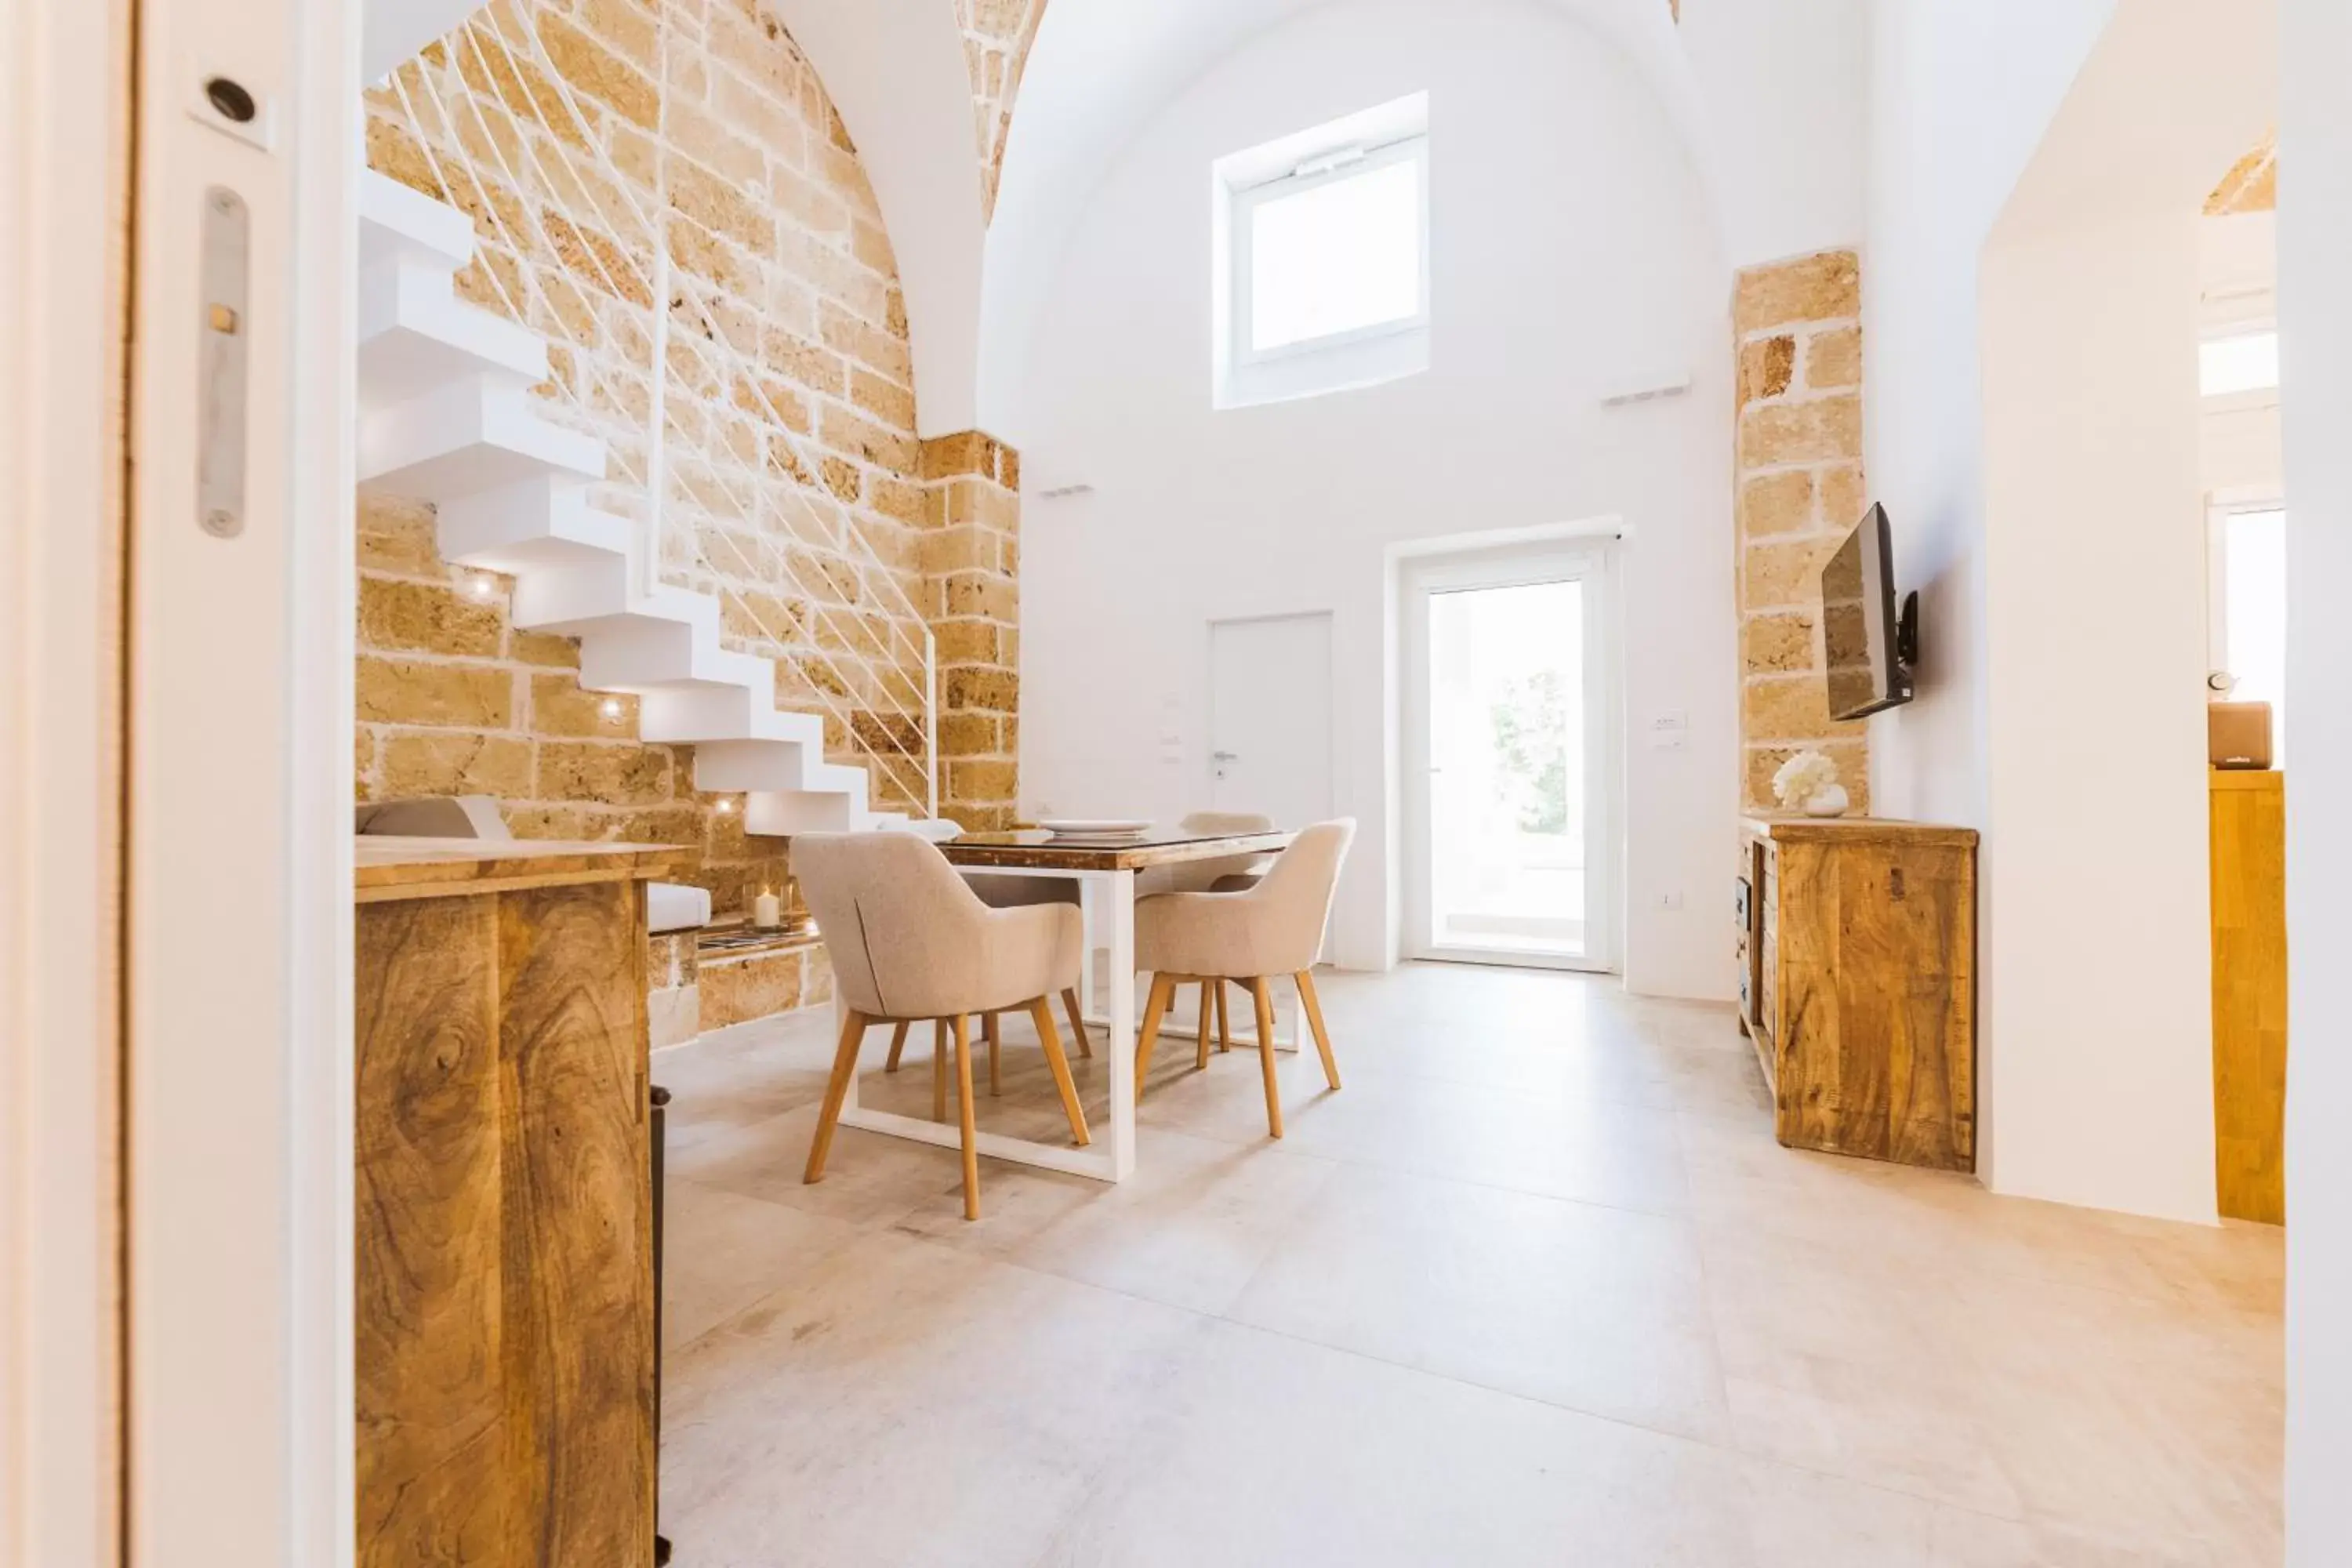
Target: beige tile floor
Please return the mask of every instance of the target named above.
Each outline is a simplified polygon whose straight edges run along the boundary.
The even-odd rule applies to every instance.
[[[1283,1062],[1288,1138],[1269,1143],[1255,1058],[1220,1056],[1199,1074],[1189,1041],[1169,1041],[1144,1099],[1139,1173],[1118,1188],[984,1161],[982,1222],[961,1221],[956,1154],[845,1130],[822,1185],[799,1182],[832,1043],[822,1016],[742,1026],[656,1058],[656,1079],[673,1089],[664,1519],[686,1568],[1545,1564],[1843,1568],[2273,1564],[2280,1559],[2281,1247],[2273,1231],[2178,1226],[1990,1196],[1969,1180],[1784,1151],[1772,1142],[1759,1076],[1726,1009],[1636,1000],[1600,978],[1431,966],[1323,982],[1346,1090],[1327,1093],[1310,1055]],[[1061,1115],[1026,1022],[1008,1023],[1003,1097],[979,1099],[982,1125],[1048,1137]],[[929,1113],[929,1037],[887,1077],[876,1031],[860,1083],[869,1102]],[[1101,1115],[1104,1074],[1078,1065],[1090,1114]]]

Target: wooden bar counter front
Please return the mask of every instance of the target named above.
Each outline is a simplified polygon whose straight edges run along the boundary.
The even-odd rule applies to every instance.
[[[640,1568],[652,1563],[655,1489],[655,1321],[645,970],[645,881],[674,867],[677,852],[642,847],[360,837],[357,847],[357,1542],[362,1567]]]

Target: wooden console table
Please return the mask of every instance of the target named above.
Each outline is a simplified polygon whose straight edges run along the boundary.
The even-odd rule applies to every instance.
[[[365,1568],[467,1564],[483,1568],[646,1568],[653,1561],[655,1488],[655,1316],[646,1026],[645,883],[676,868],[681,852],[647,847],[359,837],[357,841],[357,1561]]]
[[[1977,834],[1973,830],[1877,819],[1753,819],[1743,824],[1747,864],[1740,913],[1741,1017],[1774,1096],[1777,1136],[1781,1144],[1941,1169],[1972,1172],[1975,1164],[1975,896]]]

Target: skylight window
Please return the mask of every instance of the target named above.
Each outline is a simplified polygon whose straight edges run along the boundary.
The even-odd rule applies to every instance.
[[[1391,381],[1428,369],[1431,289],[1428,104],[1424,93],[1222,160],[1215,168],[1215,393],[1221,408],[1278,401]]]
[[[1356,333],[1415,326],[1423,319],[1422,147],[1418,141],[1370,158],[1359,152],[1328,172],[1292,176],[1246,194],[1247,211],[1237,222],[1246,228],[1248,349],[1255,355],[1313,346]]]

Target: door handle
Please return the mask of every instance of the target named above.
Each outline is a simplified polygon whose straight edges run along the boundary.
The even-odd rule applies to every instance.
[[[1223,751],[1216,751],[1212,753],[1212,760],[1220,763],[1226,763],[1240,760],[1238,754]]]

